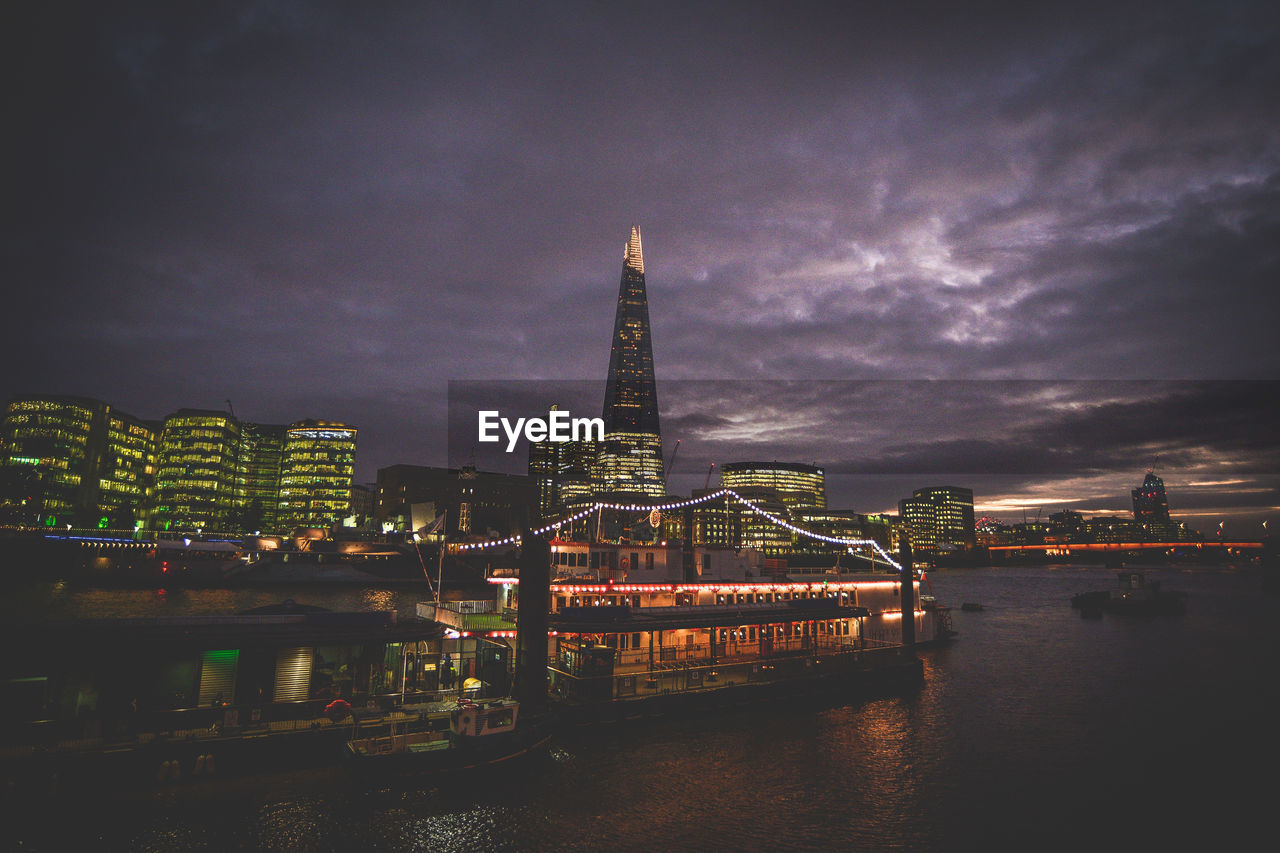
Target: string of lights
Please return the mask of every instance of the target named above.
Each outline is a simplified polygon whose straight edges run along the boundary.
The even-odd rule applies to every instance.
[[[871,547],[890,565],[897,569],[902,568],[879,543],[872,539],[854,539],[830,536],[803,528],[778,517],[759,507],[731,489],[722,489],[713,493],[687,500],[657,505],[626,504],[597,502],[579,512],[533,530],[534,535],[557,531],[602,509],[633,512],[663,512],[701,504],[726,496],[730,497],[757,515],[796,534],[828,543],[856,547]],[[455,546],[458,550],[474,550],[519,544],[522,538],[519,534],[506,537],[471,543],[462,543]]]

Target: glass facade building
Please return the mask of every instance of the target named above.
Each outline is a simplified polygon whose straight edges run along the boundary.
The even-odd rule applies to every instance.
[[[911,544],[914,549],[927,551],[942,550],[970,550],[976,545],[972,489],[958,487],[932,487],[914,490],[913,497],[899,501],[900,516],[908,529]]]
[[[666,493],[657,397],[640,229],[633,226],[625,249],[603,412],[604,434],[592,474],[593,489],[599,498],[640,502],[663,499]]]
[[[125,413],[108,411],[106,418],[106,439],[98,479],[98,525],[120,530],[132,529],[142,519],[147,501],[151,493],[155,478],[158,431],[154,426]]]
[[[236,528],[243,490],[240,460],[241,424],[227,412],[182,409],[165,419],[159,445],[155,486],[145,526],[157,530],[203,530],[225,532]]]
[[[271,425],[246,422],[242,425],[239,468],[243,483],[239,500],[241,507],[239,522],[245,532],[258,531],[277,532],[281,474],[286,433],[288,428],[284,425]]]
[[[17,397],[8,402],[0,442],[0,503],[6,523],[93,528],[130,529],[139,516],[154,473],[156,430],[152,425],[124,413],[113,411],[107,403],[87,398],[56,396]]]
[[[308,420],[293,424],[285,432],[281,463],[277,527],[283,531],[298,527],[328,527],[339,522],[350,514],[350,494],[354,478],[354,462],[357,438],[357,429],[342,423]]]
[[[1170,514],[1166,491],[1163,480],[1152,471],[1148,471],[1141,486],[1131,491],[1134,520],[1143,523],[1170,523]]]
[[[742,462],[725,464],[721,470],[721,480],[724,487],[740,492],[744,489],[769,489],[789,508],[826,508],[825,472],[820,467],[799,463],[775,462]]]

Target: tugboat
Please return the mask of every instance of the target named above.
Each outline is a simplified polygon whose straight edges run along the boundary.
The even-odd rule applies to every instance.
[[[1158,580],[1147,585],[1143,573],[1127,571],[1117,573],[1118,585],[1110,590],[1091,591],[1072,596],[1071,603],[1073,608],[1080,610],[1083,617],[1097,617],[1103,611],[1126,615],[1156,616],[1161,615],[1180,615],[1185,613],[1185,592],[1162,590]]]

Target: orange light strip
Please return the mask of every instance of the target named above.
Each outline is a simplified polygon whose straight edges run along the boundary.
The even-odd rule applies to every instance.
[[[1074,550],[1087,551],[1101,551],[1124,550],[1186,548],[1200,549],[1206,547],[1242,548],[1259,549],[1263,547],[1263,542],[1189,542],[1157,543],[1060,543],[1025,545],[1010,545],[988,546],[989,551],[1063,550],[1069,552]]]

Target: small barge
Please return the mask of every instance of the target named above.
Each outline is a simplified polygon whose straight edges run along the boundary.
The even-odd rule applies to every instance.
[[[393,726],[388,733],[367,737],[355,737],[347,743],[347,754],[358,771],[381,774],[390,773],[427,774],[471,770],[511,761],[544,749],[552,737],[548,718],[533,719],[519,714],[519,702],[508,697],[488,700],[464,700],[454,708],[422,716],[425,726],[415,731],[406,730],[397,733]]]
[[[1085,592],[1072,596],[1071,605],[1086,617],[1097,617],[1104,611],[1124,615],[1152,616],[1179,615],[1185,613],[1185,592],[1162,590],[1159,580],[1147,584],[1143,573],[1126,571],[1117,573],[1118,585],[1110,589]]]

